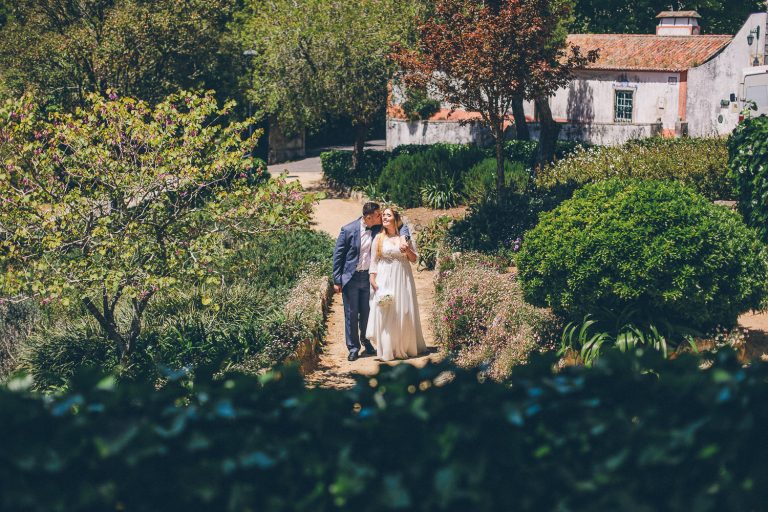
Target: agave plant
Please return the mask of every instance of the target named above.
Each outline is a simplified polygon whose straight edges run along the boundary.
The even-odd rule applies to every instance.
[[[624,308],[618,315],[614,314],[610,315],[610,319],[614,325],[613,329],[603,330],[597,329],[598,321],[590,315],[586,315],[581,323],[571,322],[566,325],[561,336],[561,343],[559,354],[564,355],[569,352],[577,352],[586,366],[592,366],[600,356],[604,348],[615,348],[623,352],[631,352],[639,348],[650,348],[661,352],[665,358],[669,356],[670,346],[670,334],[664,334],[656,325],[649,323],[642,327],[630,320],[634,315],[633,310]],[[693,350],[697,351],[694,339],[695,332],[683,329],[678,326],[667,325],[664,332],[682,335],[682,339],[691,346]],[[610,321],[603,320],[604,324]]]
[[[561,346],[559,354],[563,355],[570,350],[578,352],[582,361],[587,366],[591,366],[595,360],[599,357],[601,348],[606,342],[610,341],[610,335],[606,332],[602,332],[590,333],[590,328],[598,322],[586,314],[581,324],[574,322],[568,323],[564,329],[561,338]]]
[[[423,186],[420,191],[423,205],[435,209],[447,209],[455,206],[461,203],[463,197],[456,184],[453,178],[446,178],[433,183],[429,183]]]

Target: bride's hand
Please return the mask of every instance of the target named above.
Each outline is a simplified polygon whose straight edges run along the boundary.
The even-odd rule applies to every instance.
[[[400,246],[399,248],[401,253],[405,253],[408,251],[409,247],[409,242],[405,240],[407,239],[401,235],[400,240]]]
[[[378,287],[376,281],[375,275],[371,275],[369,278],[369,281],[372,288],[375,293],[378,289]]]

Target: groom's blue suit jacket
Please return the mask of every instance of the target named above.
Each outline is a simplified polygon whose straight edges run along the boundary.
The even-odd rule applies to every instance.
[[[358,264],[360,251],[360,217],[354,221],[342,227],[339,235],[337,239],[333,257],[333,280],[334,284],[340,284],[343,288],[348,283],[355,271]],[[400,235],[411,235],[408,227],[404,224],[400,230]],[[381,231],[381,225],[372,227],[372,237],[374,237]]]

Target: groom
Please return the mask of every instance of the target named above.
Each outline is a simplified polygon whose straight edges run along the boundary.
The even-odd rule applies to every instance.
[[[345,321],[345,341],[349,352],[348,361],[358,360],[361,344],[365,349],[365,355],[375,355],[375,349],[365,337],[370,308],[369,302],[370,296],[369,270],[373,240],[382,228],[381,212],[378,203],[368,202],[363,205],[362,216],[341,228],[336,244],[333,256],[333,279],[335,293],[342,293]],[[410,235],[407,226],[403,225],[400,231],[400,235]]]

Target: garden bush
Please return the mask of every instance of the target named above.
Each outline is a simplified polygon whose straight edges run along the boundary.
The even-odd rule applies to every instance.
[[[462,366],[486,365],[489,376],[498,379],[506,377],[515,366],[525,362],[532,351],[553,349],[559,330],[559,320],[548,310],[533,307],[525,302],[518,283],[514,275],[505,272],[480,254],[466,253],[456,257],[447,255],[441,258],[438,272],[437,293],[433,315],[435,339],[440,346],[453,355],[456,362]]]
[[[436,184],[446,185],[451,183],[453,188],[449,192],[455,196],[463,190],[463,174],[483,157],[483,151],[476,146],[461,145],[435,144],[423,151],[411,154],[403,153],[394,158],[387,164],[379,178],[378,187],[390,200],[402,207],[416,207],[423,205],[422,190],[425,186]],[[440,189],[443,193],[447,191]]]
[[[439,255],[441,251],[447,250],[446,238],[448,230],[455,220],[452,217],[444,215],[434,219],[419,231],[417,236],[418,264],[418,269],[434,270]]]
[[[561,201],[570,195],[570,191],[563,189],[544,191],[532,188],[525,193],[512,192],[500,195],[492,193],[469,206],[466,216],[453,224],[449,231],[448,242],[453,249],[459,251],[475,251],[498,256],[510,263],[514,262],[516,255],[523,243],[524,233],[536,225],[540,212],[552,209]]]
[[[568,510],[759,511],[768,503],[765,432],[768,427],[768,366],[759,361],[745,368],[728,351],[717,355],[710,369],[699,370],[701,360],[689,355],[670,361],[648,351],[634,358],[611,353],[592,368],[567,368],[554,374],[554,357],[535,354],[503,384],[484,379],[478,372],[444,365],[384,367],[375,378],[359,376],[353,390],[308,389],[296,373],[282,368],[257,377],[231,374],[215,379],[199,371],[191,384],[183,375],[168,375],[168,383],[158,390],[149,382],[126,382],[87,373],[78,375],[65,395],[43,397],[25,391],[23,379],[0,389],[0,433],[5,447],[0,452],[0,506],[5,510],[32,512],[114,510],[323,511],[346,510],[386,511],[398,507],[414,511]]]
[[[220,263],[222,282],[176,288],[159,294],[150,304],[145,314],[144,325],[135,354],[123,370],[126,377],[141,374],[156,377],[157,367],[176,369],[200,367],[222,360],[241,369],[258,370],[293,357],[302,344],[316,340],[320,335],[317,312],[307,304],[317,300],[319,307],[326,303],[316,285],[310,286],[309,282],[325,282],[327,288],[333,242],[328,235],[312,231],[296,231],[262,236],[242,244],[231,259]],[[60,387],[80,367],[114,368],[118,362],[116,351],[103,336],[95,322],[87,316],[74,316],[57,322],[49,328],[39,330],[27,341],[21,365],[34,377],[37,386],[43,388]]]
[[[19,363],[22,345],[35,329],[43,320],[43,314],[38,303],[32,300],[28,300],[20,302],[0,301],[0,379],[4,378],[16,368]]]
[[[428,185],[445,184],[444,178],[453,179],[453,186],[449,189],[457,198],[464,195],[464,174],[484,158],[496,160],[493,148],[481,148],[475,145],[444,143],[437,143],[432,145],[410,144],[397,146],[391,151],[365,150],[360,173],[351,171],[352,152],[345,150],[333,150],[322,153],[321,158],[323,173],[329,186],[334,189],[362,189],[370,198],[391,200],[403,206],[429,204],[421,201],[422,191]],[[538,146],[536,141],[525,141],[511,140],[505,142],[505,156],[510,160],[512,181],[519,184],[523,174],[519,168],[532,169],[534,165]],[[563,158],[583,146],[581,142],[557,141],[556,158]],[[389,163],[404,155],[417,158],[415,162],[407,158],[401,158],[395,165],[396,169],[390,169],[385,177],[381,177]],[[416,178],[414,193],[407,192],[403,182],[407,183],[410,178]],[[470,177],[472,195],[479,195],[476,184],[477,177]]]
[[[534,168],[538,150],[538,141],[509,140],[504,143],[505,157],[512,161],[521,162],[527,168]],[[555,150],[555,158],[559,160],[564,158],[573,153],[578,149],[588,147],[585,143],[577,141],[567,141],[557,140]],[[489,157],[495,158],[495,152],[489,148],[488,153]]]
[[[361,187],[375,183],[391,156],[389,152],[376,150],[364,150],[360,168],[357,172],[352,169],[352,152],[344,150],[332,150],[324,152],[320,155],[322,171],[327,184],[333,189],[340,190]]]
[[[463,177],[463,191],[465,196],[471,201],[479,201],[496,191],[496,182],[497,162],[495,158],[486,158],[469,169]],[[505,160],[505,184],[511,191],[523,193],[527,189],[531,177],[529,172],[521,161],[515,161]]]
[[[237,250],[232,256],[219,263],[219,271],[227,281],[245,280],[250,284],[267,289],[291,286],[310,267],[314,268],[319,275],[330,275],[332,266],[332,254],[335,241],[327,234],[312,230],[293,230],[295,231],[277,232],[264,236],[253,237],[244,241],[233,241]]]
[[[728,143],[729,161],[736,187],[739,201],[739,209],[748,225],[752,226],[758,230],[764,242],[768,242],[768,185],[768,129],[768,117],[761,116],[756,118],[750,118],[739,124],[730,137]]]
[[[691,188],[677,182],[613,179],[585,186],[551,212],[542,214],[539,224],[528,232],[517,261],[526,299],[537,306],[548,306],[572,320],[580,321],[587,314],[600,315],[604,310],[615,314],[626,309],[635,311],[637,322],[682,327],[705,331],[718,325],[728,327],[734,324],[739,314],[762,305],[768,284],[766,252],[753,230],[747,228],[736,213],[714,204]]]
[[[652,138],[631,141],[621,146],[584,148],[579,149],[569,156],[539,171],[536,181],[538,185],[545,187],[570,183],[583,184],[611,178],[631,178],[673,180],[688,184],[705,196],[713,200],[735,198],[734,185],[728,174],[728,154],[725,140],[717,138],[688,138],[672,139]]]

